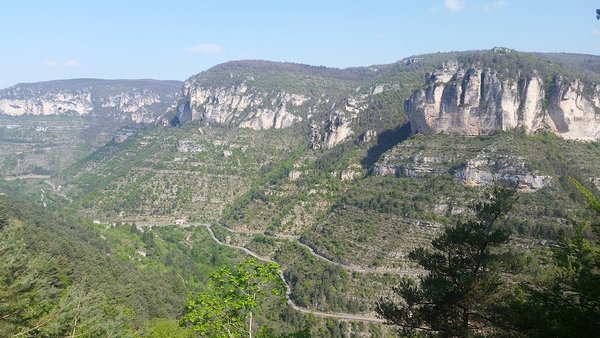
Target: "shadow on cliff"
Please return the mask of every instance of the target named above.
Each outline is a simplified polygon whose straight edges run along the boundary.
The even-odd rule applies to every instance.
[[[367,155],[360,161],[363,167],[371,168],[385,152],[407,139],[411,134],[411,127],[409,122],[407,122],[394,129],[385,130],[379,134],[375,145],[368,149]]]

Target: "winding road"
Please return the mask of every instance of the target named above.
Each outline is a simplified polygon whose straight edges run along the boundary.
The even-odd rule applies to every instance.
[[[270,236],[280,239],[294,241],[301,246],[307,249],[315,257],[325,262],[342,268],[351,272],[380,274],[391,273],[401,275],[407,275],[417,277],[425,273],[425,270],[413,269],[398,269],[379,267],[381,268],[367,268],[354,265],[348,265],[334,261],[320,254],[310,246],[300,241],[299,236],[283,235],[276,234]],[[234,234],[262,234],[263,232],[258,231],[242,232],[231,229],[227,227],[222,227],[227,231]]]
[[[303,313],[310,314],[320,317],[327,318],[331,318],[345,320],[371,322],[380,323],[384,323],[384,320],[379,318],[367,315],[363,315],[342,313],[336,313],[316,311],[301,307],[294,303],[291,298],[291,288],[285,279],[282,271],[280,269],[280,277],[284,283],[286,290],[285,296],[288,304],[295,310]],[[263,257],[244,247],[225,243],[219,240],[215,235],[210,224],[204,224],[209,234],[213,241],[220,245],[240,250],[249,255],[263,262],[274,262],[273,260]],[[310,251],[314,254],[314,251]]]
[[[297,241],[298,244],[304,247],[310,251],[312,255],[330,264],[332,264],[353,272],[366,273],[373,273],[377,274],[388,273],[416,276],[424,273],[416,269],[412,270],[404,269],[378,268],[366,268],[355,266],[347,265],[332,260],[326,257],[321,255],[317,252],[311,247],[299,241]]]

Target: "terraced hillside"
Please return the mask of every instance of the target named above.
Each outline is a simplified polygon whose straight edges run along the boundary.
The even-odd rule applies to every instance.
[[[49,117],[40,118],[22,117],[18,118],[0,115],[0,152],[2,160],[0,170],[7,179],[15,179],[24,175],[49,175],[58,172],[67,168],[86,152],[86,143],[77,136],[85,133],[90,126],[89,122],[81,118]],[[96,142],[105,143],[112,135],[97,135],[97,140],[89,139],[90,146],[100,146]]]
[[[567,179],[574,176],[592,186],[600,173],[597,168],[600,153],[597,144],[566,142],[550,135],[528,136],[512,132],[493,136],[469,139],[445,135],[413,137],[392,149],[376,164],[374,174],[354,183],[332,205],[328,212],[302,235],[326,256],[339,261],[363,265],[404,266],[406,254],[415,246],[424,245],[441,226],[455,222],[463,216],[468,206],[479,194],[481,187],[495,182],[516,183],[521,188],[520,202],[513,212],[513,227],[522,245],[527,245],[548,239],[556,239],[561,232],[570,229],[570,221],[581,209],[581,203]]]
[[[168,108],[175,109],[180,93],[181,81],[135,80],[72,79],[33,83],[24,83],[0,90],[0,177],[10,181],[13,189],[18,189],[44,204],[55,195],[64,195],[55,177],[79,160],[93,152],[114,138],[118,143],[140,130],[157,123],[168,123]]]
[[[215,128],[201,128],[196,124],[188,124],[178,128],[155,128],[131,137],[123,143],[111,143],[77,163],[61,175],[68,196],[76,201],[71,207],[83,211],[91,217],[113,220],[125,220],[152,224],[171,223],[177,219],[192,221],[217,219],[225,206],[242,194],[263,175],[280,166],[283,161],[305,148],[299,136],[292,130],[276,130],[264,132]]]
[[[557,237],[560,232],[570,228],[569,220],[581,211],[581,203],[567,177],[575,177],[593,186],[594,182],[598,182],[600,150],[597,143],[583,143],[562,140],[550,134],[530,136],[519,133],[510,132],[495,135],[470,138],[446,135],[414,136],[400,143],[385,153],[370,172],[357,170],[356,164],[347,165],[344,172],[331,168],[321,171],[312,166],[298,166],[293,174],[281,178],[278,183],[255,188],[231,206],[223,216],[224,224],[238,230],[277,235],[293,236],[333,261],[365,267],[406,268],[406,254],[414,247],[427,244],[429,240],[443,225],[452,223],[464,216],[469,204],[480,195],[481,187],[495,182],[517,184],[521,191],[520,200],[523,206],[514,210],[514,227],[523,245]],[[355,150],[357,155],[361,153],[358,146]]]

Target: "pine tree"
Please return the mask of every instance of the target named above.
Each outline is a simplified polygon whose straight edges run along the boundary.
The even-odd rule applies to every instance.
[[[563,239],[551,250],[551,261],[533,281],[521,283],[516,291],[520,296],[512,301],[512,310],[515,324],[521,332],[530,337],[597,337],[600,333],[600,217],[600,203],[593,193],[578,181],[571,179],[575,187],[585,198],[590,209],[595,212],[596,218],[574,224],[574,235]]]
[[[442,233],[432,241],[432,248],[418,248],[409,253],[409,258],[428,271],[418,282],[408,277],[392,290],[400,298],[400,302],[382,298],[376,305],[376,312],[389,324],[398,326],[404,335],[413,335],[418,332],[444,336],[456,336],[463,337],[475,334],[489,334],[503,328],[502,320],[494,313],[494,303],[503,285],[502,270],[509,260],[508,256],[501,249],[509,240],[511,232],[504,224],[503,220],[515,201],[515,190],[496,186],[487,199],[474,205],[474,216],[469,220],[444,229]]]

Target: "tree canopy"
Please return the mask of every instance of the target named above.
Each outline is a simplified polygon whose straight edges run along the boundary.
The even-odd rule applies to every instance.
[[[600,233],[600,203],[593,193],[578,181],[571,179],[573,184],[586,200],[589,207],[595,214],[597,218],[574,222],[574,235],[564,238],[551,252],[550,259],[543,270],[530,280],[520,283],[515,293],[519,296],[513,300],[512,309],[515,323],[524,334],[533,337],[566,337],[570,336],[585,337],[598,336],[600,329],[600,245],[599,237]]]
[[[251,337],[254,331],[253,312],[266,298],[273,296],[283,299],[285,288],[280,277],[280,269],[278,264],[272,262],[264,264],[260,263],[255,259],[249,259],[232,269],[224,266],[210,275],[206,290],[195,297],[190,297],[187,302],[186,313],[182,320],[182,324],[190,326],[203,335],[213,337],[239,337],[246,336]]]
[[[397,325],[402,333],[411,335],[418,331],[445,336],[466,336],[476,333],[490,333],[502,329],[501,319],[496,317],[495,300],[499,295],[503,281],[502,274],[503,268],[509,265],[509,257],[501,248],[509,241],[510,230],[502,224],[504,217],[511,208],[515,200],[515,189],[495,187],[488,197],[473,206],[474,216],[470,219],[447,228],[433,240],[431,248],[421,247],[411,251],[408,257],[428,271],[418,282],[408,277],[392,290],[400,298],[399,302],[382,298],[376,305],[376,311],[388,324]]]

